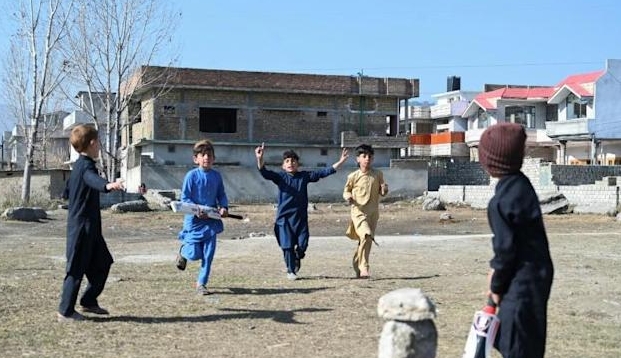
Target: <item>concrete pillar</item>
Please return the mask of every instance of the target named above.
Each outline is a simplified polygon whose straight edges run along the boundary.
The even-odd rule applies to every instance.
[[[378,358],[435,358],[437,349],[437,331],[433,320],[436,316],[435,306],[428,297],[424,295],[420,289],[412,288],[402,288],[390,292],[381,297],[378,302],[378,315],[387,321],[384,325],[379,341]]]
[[[254,112],[255,110],[253,93],[249,92],[246,95],[246,106],[248,126],[247,131],[247,138],[248,142],[253,142],[254,140]]]

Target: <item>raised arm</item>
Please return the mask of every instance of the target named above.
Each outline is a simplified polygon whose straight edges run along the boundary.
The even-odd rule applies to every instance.
[[[259,169],[263,168],[264,164],[263,156],[264,154],[264,143],[262,143],[261,146],[256,147],[255,150],[255,154],[257,161],[257,165],[258,169]]]
[[[382,196],[386,196],[388,192],[388,186],[384,180],[383,174],[381,171],[379,176],[380,180],[380,195]]]
[[[342,151],[339,161],[335,162],[332,166],[335,170],[338,170],[343,163],[347,160],[349,156],[347,148],[343,148]]]

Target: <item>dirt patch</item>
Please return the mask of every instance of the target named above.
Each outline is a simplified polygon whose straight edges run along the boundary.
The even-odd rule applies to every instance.
[[[280,252],[272,235],[273,205],[233,206],[230,211],[246,216],[248,220],[225,219],[225,232],[220,236],[209,287],[214,294],[204,297],[196,295],[193,288],[198,263],[190,263],[185,272],[178,271],[173,264],[182,217],[171,212],[113,214],[103,211],[104,233],[116,261],[100,303],[113,313],[108,317],[93,317],[79,324],[58,324],[54,317],[64,270],[65,210],[50,212],[50,219],[40,223],[0,222],[0,343],[5,356],[122,357],[179,357],[183,356],[254,357],[376,357],[379,335],[384,322],[377,317],[376,308],[379,297],[392,290],[404,287],[419,287],[436,303],[438,314],[435,323],[439,333],[438,357],[460,357],[474,311],[484,303],[485,281],[491,250],[485,211],[466,208],[448,208],[453,219],[440,221],[440,212],[421,211],[420,206],[407,202],[384,204],[378,230],[378,246],[371,252],[372,280],[352,280],[353,269],[348,265],[355,244],[343,236],[348,218],[348,208],[341,204],[318,204],[310,214],[311,238],[308,256],[303,262],[300,281],[286,281]],[[620,224],[610,217],[591,215],[551,215],[545,217],[556,273],[550,307],[547,357],[617,357],[621,347],[621,285]]]

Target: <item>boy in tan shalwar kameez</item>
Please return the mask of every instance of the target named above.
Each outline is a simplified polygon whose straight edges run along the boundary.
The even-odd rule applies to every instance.
[[[384,180],[382,172],[372,168],[374,150],[370,145],[362,144],[356,148],[356,160],[360,169],[348,175],[343,194],[343,198],[351,205],[351,219],[346,233],[347,237],[358,241],[358,245],[353,257],[352,265],[357,277],[362,278],[369,278],[369,257],[371,248],[375,235],[375,231],[379,217],[379,202],[380,196],[385,196],[388,191],[388,187]]]

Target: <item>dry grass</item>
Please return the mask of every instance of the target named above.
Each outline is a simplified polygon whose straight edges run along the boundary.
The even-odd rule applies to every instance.
[[[210,284],[214,294],[205,297],[196,295],[193,288],[198,263],[191,263],[184,272],[177,271],[172,262],[178,246],[174,237],[181,219],[171,213],[123,214],[104,213],[104,232],[116,260],[100,303],[113,313],[108,317],[91,317],[87,322],[60,324],[54,319],[64,270],[64,211],[53,212],[51,221],[39,223],[0,222],[0,345],[4,357],[30,356],[43,357],[291,357],[377,357],[377,344],[383,323],[376,315],[378,297],[394,289],[405,287],[419,287],[437,304],[438,316],[435,321],[439,334],[438,357],[460,357],[472,315],[482,305],[490,247],[488,237],[472,237],[457,239],[427,240],[425,236],[380,239],[380,248],[374,246],[371,259],[373,280],[351,280],[350,258],[354,243],[345,238],[312,237],[307,259],[303,261],[300,281],[286,281],[282,270],[281,253],[273,239],[263,237],[229,240],[253,232],[269,233],[273,210],[268,206],[234,208],[250,218],[250,222],[227,221],[227,229],[219,241]],[[605,217],[571,215],[546,218],[556,272],[549,312],[548,358],[587,357],[618,357],[621,350],[621,264],[619,224]],[[485,213],[454,208],[454,223],[439,223],[438,214],[422,212],[406,204],[394,204],[385,208],[380,224],[381,234],[408,233],[486,233]],[[311,227],[315,235],[339,235],[344,228],[347,212],[345,207],[320,205],[317,212],[311,213]]]

